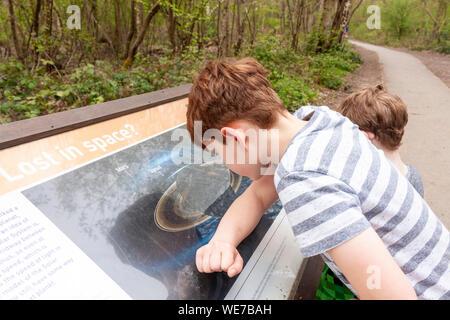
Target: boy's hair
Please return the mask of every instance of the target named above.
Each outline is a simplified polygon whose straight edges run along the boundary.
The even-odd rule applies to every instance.
[[[400,147],[402,138],[404,133],[404,129],[408,121],[407,107],[399,97],[386,91],[382,84],[378,86],[364,89],[349,95],[341,104],[337,110],[339,112],[351,120],[351,121],[359,126],[360,130],[371,132],[375,135],[379,142],[386,148],[390,150],[395,150]]]
[[[188,98],[187,119],[187,128],[193,141],[199,143],[207,129],[220,129],[236,120],[247,120],[264,129],[272,127],[277,119],[276,115],[287,110],[267,79],[268,71],[264,69],[262,65],[252,58],[245,58],[238,60],[208,61],[195,80]],[[198,136],[194,138],[194,121],[202,121],[202,132],[195,132]]]

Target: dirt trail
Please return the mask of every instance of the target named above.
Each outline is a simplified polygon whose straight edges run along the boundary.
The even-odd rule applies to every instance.
[[[410,54],[373,45],[356,41],[349,41],[353,44],[377,53],[384,72],[383,80],[388,90],[400,96],[408,107],[409,119],[402,147],[400,151],[404,161],[416,167],[421,174],[424,183],[425,197],[427,202],[439,218],[450,228],[450,101],[450,89],[418,59]]]

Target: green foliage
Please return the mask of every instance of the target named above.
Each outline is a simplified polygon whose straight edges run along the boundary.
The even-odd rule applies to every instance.
[[[12,60],[0,64],[0,107],[0,122],[6,122],[28,118],[117,99],[192,82],[194,76],[206,60],[215,57],[192,49],[175,56],[169,54],[170,50],[163,47],[160,55],[149,56],[137,55],[133,67],[127,70],[122,69],[120,62],[96,61],[68,70],[49,74],[46,70],[47,65],[53,65],[52,61],[41,59],[39,68],[32,72],[25,68],[23,64]],[[337,90],[342,84],[347,73],[353,71],[360,63],[359,57],[351,50],[334,49],[326,53],[314,55],[306,55],[293,51],[279,39],[273,36],[259,38],[255,46],[242,53],[245,56],[251,56],[258,60],[270,73],[268,78],[272,86],[289,110],[294,110],[303,105],[314,103],[318,97],[317,88],[322,85]]]
[[[347,74],[354,71],[362,62],[356,52],[350,49],[336,48],[328,52],[315,55],[303,55],[283,45],[280,39],[272,36],[261,38],[257,45],[247,54],[258,60],[270,73],[268,78],[273,87],[289,110],[294,110],[301,106],[309,103],[313,103],[318,96],[314,88],[315,84],[323,85],[331,89],[339,89],[343,83]]]
[[[447,9],[447,19],[440,33],[434,30],[435,26],[433,21],[427,13],[423,2],[419,0],[376,0],[369,2],[364,2],[361,6],[355,13],[350,24],[350,37],[362,40],[367,42],[392,46],[397,47],[404,47],[416,50],[432,50],[448,54],[450,51],[450,26],[448,18],[450,15],[450,5]],[[377,30],[369,30],[365,24],[369,16],[367,9],[369,5],[378,5],[381,9],[381,29]],[[441,23],[443,20],[444,13],[439,14],[439,1],[429,0],[427,3],[427,9],[435,18],[439,16]]]
[[[327,88],[336,90],[340,88],[343,83],[345,76],[348,72],[353,72],[361,63],[359,56],[353,50],[343,51],[334,49],[336,50],[318,54],[312,57],[312,71],[317,82],[322,85],[326,86]]]
[[[277,93],[287,108],[292,111],[296,110],[299,107],[307,104],[317,98],[317,93],[310,88],[302,79],[291,75],[287,75],[276,81],[272,81],[271,84],[273,88]]]
[[[387,31],[399,40],[406,36],[410,35],[415,28],[416,23],[419,21],[415,13],[414,9],[416,5],[415,1],[407,0],[396,0],[394,1],[390,1],[385,5],[383,6],[382,15]]]
[[[305,82],[302,72],[302,65],[306,64],[306,59],[288,47],[282,45],[280,40],[273,36],[269,36],[260,40],[257,45],[246,54],[251,56],[261,63],[269,72],[268,78],[272,86],[288,109],[294,110],[301,106],[313,101],[317,97],[317,93],[311,89],[310,83]]]
[[[2,122],[30,118],[51,113],[108,101],[192,82],[192,76],[199,67],[201,62],[185,56],[170,59],[164,56],[143,58],[138,56],[136,65],[131,70],[121,70],[118,66],[106,61],[97,61],[93,64],[89,63],[74,69],[60,77],[55,74],[49,75],[45,73],[45,63],[41,69],[37,70],[33,73],[24,68],[23,64],[11,60],[0,64],[0,109]]]

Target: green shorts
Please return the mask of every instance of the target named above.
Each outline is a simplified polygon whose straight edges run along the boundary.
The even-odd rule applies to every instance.
[[[343,283],[339,279],[325,263],[325,265],[321,277],[319,286],[316,292],[315,300],[343,300],[356,299],[356,297],[350,289]]]

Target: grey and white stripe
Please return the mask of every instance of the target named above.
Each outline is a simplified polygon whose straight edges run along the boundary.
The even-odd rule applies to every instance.
[[[424,197],[424,189],[422,180],[419,173],[418,172],[413,166],[409,165],[408,166],[408,171],[406,176],[408,180],[413,186],[419,194],[423,197]]]
[[[385,156],[382,151],[376,149],[351,121],[326,107],[316,107],[306,106],[299,109],[294,115],[302,119],[313,113],[307,125],[299,131],[290,143],[276,169],[274,183],[304,257],[321,254],[324,260],[340,279],[353,291],[353,288],[327,253],[331,249],[354,237],[371,226],[378,234],[400,267],[411,282],[419,298],[424,299],[450,299],[450,238],[449,231],[436,216],[418,192]]]

